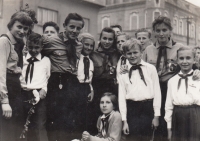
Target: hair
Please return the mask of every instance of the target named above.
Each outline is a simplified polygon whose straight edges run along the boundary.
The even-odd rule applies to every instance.
[[[119,28],[122,33],[122,29],[121,25],[112,25],[109,27],[114,28]]]
[[[139,48],[142,53],[142,47],[137,40],[135,40],[129,39],[131,40],[127,40],[127,41],[123,43],[122,47],[123,51],[123,53],[125,53],[133,48],[138,47],[139,47]]]
[[[72,20],[82,21],[82,28],[83,28],[85,23],[81,15],[80,15],[76,13],[69,13],[64,22],[65,25],[68,25],[69,21]]]
[[[185,51],[186,50],[191,51],[195,59],[195,54],[194,50],[188,47],[180,47],[177,51],[177,59],[178,57],[178,53],[181,51]]]
[[[26,26],[29,26],[29,29],[33,23],[33,22],[29,15],[25,12],[18,11],[20,12],[17,12],[12,15],[10,20],[8,24],[7,25],[8,29],[11,30],[11,29],[16,21],[17,21]]]
[[[40,44],[43,45],[43,38],[40,34],[36,33],[34,33],[34,32],[30,34],[27,38],[27,45],[28,47],[28,43],[31,42],[32,42],[38,45]]]
[[[59,27],[55,22],[51,21],[47,22],[45,22],[43,26],[43,33],[45,31],[46,27],[48,27],[49,26],[54,27],[58,34],[59,32]]]
[[[163,23],[164,24],[168,27],[171,32],[173,29],[170,18],[169,18],[165,16],[160,16],[158,17],[153,21],[152,26],[154,32],[155,30],[157,25],[159,25]]]
[[[80,35],[79,33],[78,40],[83,44],[85,40],[85,39],[89,39],[93,40],[94,44],[94,48],[95,46],[95,41],[94,36],[89,33],[81,33]]]
[[[125,36],[127,41],[128,40],[131,38],[127,35],[125,35],[127,34],[123,32],[119,32],[116,36],[116,40],[117,42],[117,38],[120,36]]]
[[[110,99],[113,105],[115,111],[118,111],[118,99],[116,95],[110,92],[105,92],[105,94],[104,92],[100,98],[100,101],[103,97],[107,96],[111,98]]]
[[[101,39],[103,32],[112,33],[113,35],[113,40],[114,40],[113,44],[111,48],[116,48],[115,44],[116,45],[115,31],[111,28],[109,27],[104,27],[106,28],[103,28],[100,34],[100,36],[99,40],[101,40]],[[99,42],[99,47],[101,44],[101,42]]]
[[[136,39],[137,38],[137,34],[141,32],[147,32],[148,34],[149,40],[151,37],[151,32],[148,30],[144,28],[140,28],[142,29],[138,29],[135,34]]]
[[[194,50],[195,54],[198,49],[200,50],[200,47],[198,46],[197,46],[193,48],[193,52]]]

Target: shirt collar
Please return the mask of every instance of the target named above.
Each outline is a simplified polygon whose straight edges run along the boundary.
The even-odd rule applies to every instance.
[[[39,53],[36,57],[40,62],[41,60],[41,53]],[[26,60],[32,57],[29,52],[28,54],[27,52],[26,59]]]
[[[65,31],[61,34],[63,34],[63,38],[64,42],[70,41],[69,40],[69,39],[66,35],[66,31]],[[75,43],[78,44],[79,43],[77,38],[76,40],[75,38]]]
[[[143,66],[147,65],[146,64],[141,58],[141,62],[137,65],[141,64]],[[127,63],[129,69],[134,65],[132,65],[129,63]],[[128,60],[128,62],[129,62],[129,61]]]
[[[164,46],[166,46],[171,49],[172,47],[172,40],[170,38],[169,42]],[[161,46],[158,41],[157,41],[155,45],[157,49]]]
[[[80,59],[85,57],[89,58],[89,55],[85,56],[82,54],[80,55]]]
[[[192,70],[188,73],[186,74],[190,74],[194,71]],[[178,73],[182,75],[183,74],[181,70],[180,72]]]
[[[106,115],[104,114],[99,118],[104,119],[109,116],[110,116],[114,113],[114,109],[110,114]]]
[[[11,33],[10,30],[8,33],[7,31],[8,38],[9,36],[10,41],[13,45],[17,43],[16,39],[14,37]]]

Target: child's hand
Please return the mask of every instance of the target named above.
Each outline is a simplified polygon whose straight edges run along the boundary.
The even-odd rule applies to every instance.
[[[90,141],[90,134],[86,131],[84,131],[82,135],[82,140],[85,141]]]
[[[91,102],[92,102],[94,95],[94,91],[92,89],[91,92],[88,96],[88,101]]]
[[[44,99],[46,96],[46,91],[43,89],[42,89],[39,91],[40,99]]]
[[[154,127],[156,130],[159,125],[159,117],[157,116],[153,118],[152,123],[152,129]]]
[[[128,73],[128,66],[126,65],[121,65],[120,70],[120,74],[123,74]]]
[[[168,129],[168,140],[171,141],[172,133],[171,129]]]
[[[195,71],[194,69],[193,76],[193,78],[192,76],[193,80],[200,80],[200,70],[196,69]]]
[[[9,104],[2,104],[2,113],[3,111],[2,115],[6,118],[11,118],[12,116],[12,109]]]
[[[129,127],[127,121],[123,121],[123,129],[122,129],[124,134],[127,135],[129,134]]]

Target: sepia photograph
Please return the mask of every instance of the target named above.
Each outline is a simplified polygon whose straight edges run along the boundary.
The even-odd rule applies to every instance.
[[[200,141],[200,0],[0,0],[0,118],[0,141]]]

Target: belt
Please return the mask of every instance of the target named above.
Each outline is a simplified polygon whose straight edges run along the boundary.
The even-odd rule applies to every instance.
[[[130,100],[130,99],[127,101],[139,102],[150,102],[154,100],[152,99],[147,99],[139,101]]]
[[[194,105],[174,105],[174,107],[185,108],[200,107],[200,105],[192,104]]]

